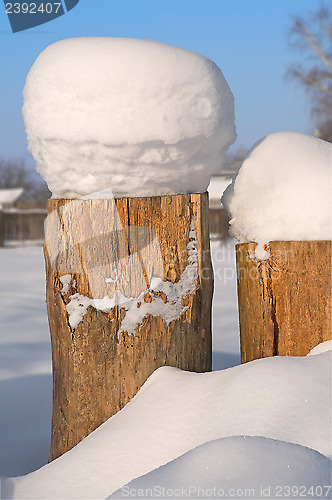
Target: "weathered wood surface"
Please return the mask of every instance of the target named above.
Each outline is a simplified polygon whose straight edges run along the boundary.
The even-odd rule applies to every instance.
[[[254,256],[256,243],[240,244],[236,246],[239,313],[241,342],[241,357],[242,363],[269,356],[304,356],[316,345],[331,338],[331,241],[274,241],[269,243],[271,256],[265,261],[259,261]]]
[[[114,200],[49,200],[49,214],[47,221],[44,251],[46,263],[47,287],[47,303],[52,345],[53,373],[53,410],[50,461],[73,447],[102,423],[119,410],[132,398],[153,371],[162,366],[167,365],[198,372],[210,371],[212,362],[211,313],[213,278],[209,247],[208,208],[208,197],[206,193],[145,198],[126,198]],[[176,303],[188,309],[168,323],[154,312],[146,314],[130,335],[123,326],[132,312],[118,305],[105,313],[90,305],[78,325],[73,327],[66,308],[73,303],[72,295],[79,294],[90,299],[102,298],[106,295],[113,297],[115,290],[127,297],[138,297],[141,293],[141,300],[132,301],[137,310],[150,307],[159,300],[159,305],[171,306],[177,302],[171,294],[152,290],[151,278],[159,275],[170,286],[177,287],[195,266],[195,252],[188,255],[188,248],[197,248],[197,277],[193,276],[194,290],[181,299]],[[60,279],[69,274],[70,283],[66,291]]]

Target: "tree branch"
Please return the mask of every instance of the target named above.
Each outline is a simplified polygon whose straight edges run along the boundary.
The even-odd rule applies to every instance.
[[[327,68],[332,72],[332,61],[330,61],[327,54],[322,45],[318,40],[317,38],[310,29],[306,26],[304,26],[304,31],[303,36],[307,42],[312,48],[312,49],[318,56],[322,61]]]

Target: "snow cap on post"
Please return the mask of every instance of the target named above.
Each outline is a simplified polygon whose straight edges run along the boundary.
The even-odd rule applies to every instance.
[[[98,38],[92,37],[62,40],[46,48],[39,56],[29,72],[24,90],[23,113],[30,151],[37,162],[37,170],[46,181],[55,198],[78,198],[102,190],[111,189],[115,197],[130,196],[147,196],[182,193],[205,192],[212,175],[220,170],[225,151],[235,141],[234,108],[233,96],[221,71],[211,60],[187,50],[152,41],[121,38]]]
[[[295,132],[277,132],[269,135],[257,142],[248,154],[229,187],[225,191],[221,199],[230,216],[231,233],[240,243],[257,242],[256,257],[265,259],[269,254],[262,248],[271,241],[332,240],[332,220],[331,201],[332,197],[331,174],[332,145],[320,139]]]

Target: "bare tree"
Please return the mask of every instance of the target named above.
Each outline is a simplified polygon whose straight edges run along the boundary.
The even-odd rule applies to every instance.
[[[27,168],[24,160],[5,160],[0,157],[0,189],[20,187],[24,188],[23,198],[27,200],[42,201],[50,197],[50,193],[45,182],[32,174],[31,170]]]
[[[295,79],[303,84],[305,88],[310,94],[312,98],[312,115],[315,121],[317,127],[315,131],[315,135],[328,141],[332,142],[332,12],[322,3],[318,10],[310,15],[305,19],[298,17],[294,18],[290,31],[290,42],[292,46],[301,52],[302,62],[289,68],[288,74]]]

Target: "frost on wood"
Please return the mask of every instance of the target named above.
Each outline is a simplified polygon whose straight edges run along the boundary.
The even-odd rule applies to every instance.
[[[143,319],[149,315],[161,317],[167,325],[172,321],[178,319],[189,307],[183,305],[183,300],[197,289],[196,281],[198,277],[198,261],[197,236],[193,217],[191,222],[189,234],[189,241],[187,245],[188,264],[177,281],[164,281],[161,277],[152,276],[149,287],[136,297],[126,297],[117,289],[113,297],[105,296],[100,299],[92,299],[81,294],[76,293],[70,296],[66,307],[69,318],[69,323],[72,328],[76,328],[83,319],[88,310],[89,306],[106,313],[117,306],[124,309],[126,313],[118,333],[126,332],[133,336],[142,323]],[[66,296],[71,282],[71,275],[64,275],[60,280],[63,286],[61,294]],[[115,278],[106,278],[105,283],[112,283],[116,286],[119,278],[119,274],[116,268],[114,270]]]
[[[91,37],[62,40],[46,48],[39,56],[28,74],[24,91],[23,114],[30,151],[36,160],[38,171],[47,182],[54,198],[80,198],[98,191],[109,189],[108,197],[136,196],[151,196],[164,194],[205,192],[213,174],[220,171],[225,152],[235,140],[234,109],[233,96],[221,71],[211,60],[203,56],[183,49],[152,41],[110,37],[100,38]]]
[[[68,292],[69,291],[69,287],[72,283],[72,276],[69,274],[62,276],[59,278],[62,285],[61,295],[65,296]]]

